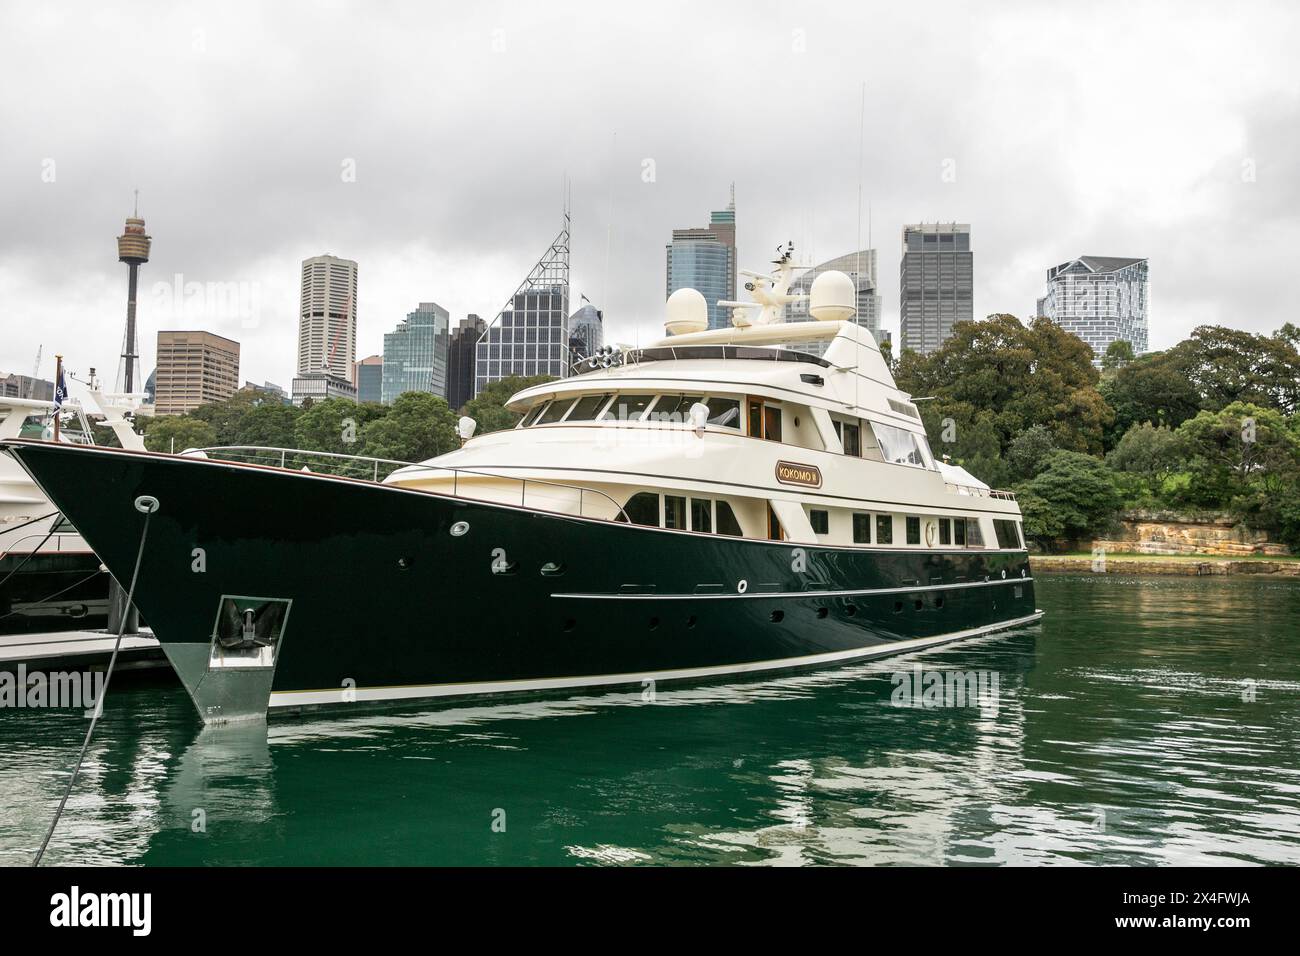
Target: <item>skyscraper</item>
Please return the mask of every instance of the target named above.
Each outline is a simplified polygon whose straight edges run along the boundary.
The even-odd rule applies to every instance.
[[[389,404],[406,391],[421,391],[447,397],[449,312],[435,303],[423,302],[400,323],[394,331],[384,335],[381,395],[383,403]]]
[[[486,328],[486,324],[477,314],[470,314],[452,330],[450,338],[448,364],[448,402],[453,411],[457,411],[474,397],[476,345]]]
[[[199,330],[158,331],[157,342],[157,367],[155,373],[155,414],[159,416],[176,415],[190,412],[202,405],[225,400],[234,394],[238,387],[239,377],[240,344],[222,336]]]
[[[488,384],[509,376],[550,375],[563,378],[569,370],[568,347],[570,219],[566,208],[561,230],[546,252],[480,337],[476,349],[475,396]]]
[[[301,274],[300,320],[297,361],[297,375],[302,376],[323,371],[354,385],[356,341],[357,262],[329,255],[322,255],[303,260]]]
[[[145,233],[145,221],[138,217],[138,193],[137,205],[132,217],[127,219],[124,232],[117,240],[119,261],[126,263],[129,269],[128,297],[125,329],[116,386],[119,393],[133,393],[144,385],[139,362],[136,322],[136,309],[139,266],[148,261],[151,249],[151,237]]]
[[[357,401],[364,403],[380,403],[382,399],[382,392],[383,368],[384,360],[382,355],[372,355],[358,361],[356,365]]]
[[[938,223],[903,226],[903,253],[900,269],[900,331],[899,354],[906,348],[927,355],[950,337],[954,322],[973,319],[973,259],[969,224]]]
[[[857,312],[854,323],[871,331],[878,344],[881,340],[880,319],[880,301],[877,282],[877,254],[875,249],[865,249],[858,252],[851,252],[822,263],[800,274],[791,284],[789,292],[807,295],[816,277],[825,271],[841,271],[855,281]],[[808,299],[787,306],[786,321],[803,321],[811,319],[808,310]],[[813,346],[809,343],[804,343],[799,346],[801,351],[808,351]],[[820,351],[824,352],[826,343],[820,343]]]
[[[666,247],[666,297],[681,288],[694,288],[703,295],[708,307],[709,329],[730,326],[729,313],[716,305],[719,300],[735,300],[737,265],[734,184],[727,209],[712,212],[709,227],[673,229],[672,240]]]
[[[570,316],[570,338],[569,342],[571,357],[573,361],[592,356],[604,344],[603,321],[603,313],[590,303],[584,301],[584,305]]]
[[[1116,340],[1128,341],[1136,355],[1148,350],[1147,288],[1148,260],[1139,258],[1083,256],[1048,269],[1046,293],[1036,304],[1036,314],[1049,318],[1090,345],[1094,353],[1094,363],[1099,364],[1108,346]]]

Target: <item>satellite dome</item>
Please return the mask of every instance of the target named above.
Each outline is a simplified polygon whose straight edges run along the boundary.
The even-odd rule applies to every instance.
[[[708,309],[706,300],[700,292],[691,288],[681,288],[672,293],[667,300],[665,328],[668,335],[676,335],[702,331],[708,328]]]
[[[854,281],[845,273],[833,270],[819,273],[811,285],[809,296],[809,313],[816,319],[822,321],[835,321],[851,319],[856,313],[857,309],[856,301],[857,291]]]

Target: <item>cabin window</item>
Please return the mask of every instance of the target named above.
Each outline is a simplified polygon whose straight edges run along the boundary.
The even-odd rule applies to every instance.
[[[892,544],[893,540],[893,520],[892,515],[876,515],[876,542],[879,544]]]
[[[664,528],[687,530],[686,498],[682,496],[664,495]]]
[[[716,504],[716,516],[717,532],[724,535],[740,537],[744,534],[729,503],[720,499]]]
[[[548,403],[544,401],[533,407],[525,416],[523,423],[523,427],[528,427],[535,423],[547,407]]]
[[[919,466],[924,465],[914,434],[901,428],[872,421],[871,426],[877,440],[883,459],[889,462]]]
[[[967,547],[978,548],[982,548],[984,544],[982,533],[978,519],[972,518],[965,519],[966,531],[966,543]]]
[[[952,542],[952,533],[951,520],[948,518],[939,518],[939,541],[940,545],[950,545]]]
[[[557,422],[564,417],[565,413],[576,403],[575,400],[569,399],[553,401],[548,409],[537,420],[536,424],[548,424]]]
[[[783,535],[780,523],[778,518],[770,503],[767,504],[768,523],[768,534],[770,540],[783,540]]]
[[[659,495],[651,492],[641,492],[631,497],[625,505],[623,509],[627,517],[626,519],[620,514],[617,520],[622,521],[630,519],[631,523],[649,526],[658,526],[660,522],[659,515]]]
[[[638,421],[654,400],[655,396],[651,395],[616,395],[610,406],[601,416],[601,420],[610,421]]]
[[[954,536],[953,543],[958,546],[965,546],[966,542],[966,536],[965,532],[966,526],[966,519],[958,517],[953,519],[953,526]]]
[[[853,539],[854,543],[867,544],[871,543],[871,516],[867,514],[853,513],[852,520]]]
[[[712,522],[711,518],[712,506],[712,501],[708,499],[691,498],[690,502],[691,514],[691,531],[708,533],[712,531]]]
[[[683,395],[681,396],[663,396],[657,404],[655,412],[649,417],[662,421],[685,423],[690,421],[690,410],[693,405],[702,402],[704,396],[694,395]]]
[[[917,516],[906,516],[906,543],[909,545],[919,545],[921,542],[920,525],[920,518]]]
[[[1019,549],[1021,545],[1015,521],[1007,519],[994,519],[994,528],[999,548],[1006,549]]]
[[[779,406],[765,404],[762,400],[751,399],[749,403],[749,436],[776,442],[782,442],[782,412]]]
[[[709,409],[708,424],[739,429],[741,425],[739,400],[722,397],[710,397],[704,403]]]
[[[854,424],[844,423],[842,431],[841,440],[845,454],[856,457],[860,456],[861,452],[860,433],[860,428],[858,424]]]
[[[809,511],[809,518],[812,529],[816,534],[825,535],[829,533],[829,516],[827,510],[814,509]]]
[[[597,415],[611,396],[607,393],[598,395],[590,395],[579,398],[565,421],[591,421],[596,419]]]

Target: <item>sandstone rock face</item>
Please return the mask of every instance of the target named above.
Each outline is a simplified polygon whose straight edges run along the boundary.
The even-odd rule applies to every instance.
[[[1254,555],[1286,555],[1290,553],[1286,546],[1269,540],[1266,532],[1252,530],[1236,523],[1226,515],[1184,515],[1173,513],[1135,511],[1126,513],[1122,518],[1123,531],[1117,538],[1093,540],[1091,547],[1109,552],[1128,552],[1157,555],[1200,554],[1234,557]]]
[[[1180,575],[1191,576],[1214,575],[1256,574],[1300,576],[1300,561],[1277,561],[1214,559],[1202,561],[1171,557],[1133,558],[1100,558],[1030,555],[1031,573],[1094,573],[1140,575]]]

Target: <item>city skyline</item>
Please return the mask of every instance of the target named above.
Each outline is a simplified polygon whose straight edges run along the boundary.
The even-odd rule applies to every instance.
[[[1125,11],[1123,37],[1075,29],[1076,55],[1066,59],[1022,41],[1037,30],[1069,28],[1074,15],[1014,3],[981,12],[952,3],[935,12],[953,27],[935,35],[917,12],[844,9],[754,23],[739,4],[689,12],[696,28],[684,37],[614,10],[600,14],[603,44],[591,44],[581,17],[518,11],[504,25],[488,12],[414,13],[399,29],[374,18],[341,32],[342,12],[304,23],[292,8],[202,10],[180,6],[163,18],[100,24],[83,7],[58,14],[10,6],[0,17],[12,67],[41,96],[9,98],[0,108],[6,132],[0,212],[23,228],[0,238],[0,370],[28,374],[41,344],[45,379],[59,350],[74,369],[114,369],[121,344],[125,271],[105,247],[140,189],[140,215],[160,239],[141,275],[138,318],[142,373],[155,367],[157,330],[201,327],[241,342],[249,380],[289,381],[297,332],[297,263],[326,249],[363,263],[356,355],[379,353],[389,317],[432,295],[455,317],[493,314],[552,231],[567,174],[573,193],[573,290],[600,302],[609,342],[646,343],[662,328],[663,246],[673,227],[700,220],[734,180],[745,209],[739,228],[740,268],[763,269],[777,243],[793,238],[799,261],[818,262],[856,248],[879,248],[883,329],[897,335],[898,303],[888,278],[898,269],[897,227],[916,221],[970,221],[980,234],[973,314],[1022,313],[1042,293],[1043,269],[1090,249],[1148,255],[1160,281],[1149,346],[1164,349],[1202,323],[1269,331],[1288,321],[1282,257],[1300,228],[1300,195],[1291,176],[1300,93],[1288,67],[1297,14],[1274,6],[1226,23],[1209,7],[1160,5]],[[722,73],[704,89],[659,69],[667,53],[711,57],[756,47],[774,70]],[[772,113],[799,116],[798,134],[782,133],[780,153],[733,146],[762,140],[742,106],[757,99]],[[119,144],[122,92],[163,73],[177,78],[136,103],[131,149]],[[330,102],[334,115],[321,137],[307,142],[289,133],[304,102]],[[328,65],[353,46],[363,53],[361,87]],[[1111,111],[1133,89],[1162,102],[1162,111]],[[629,80],[616,91],[585,81],[612,61]],[[414,73],[398,65],[432,44],[443,52],[428,69]],[[887,82],[918,57],[933,65],[901,86]],[[867,84],[859,226],[859,108]],[[505,148],[519,139],[554,144],[545,154]],[[482,80],[471,96],[451,91],[471,71]],[[582,51],[583,70],[575,72],[555,50]],[[431,119],[412,122],[410,102],[430,102]],[[93,90],[58,79],[86,72],[97,76]],[[899,39],[862,54],[863,35]]]

